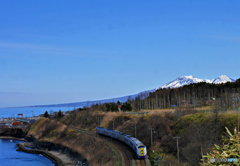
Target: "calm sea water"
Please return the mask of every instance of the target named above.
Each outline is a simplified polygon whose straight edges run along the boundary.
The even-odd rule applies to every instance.
[[[16,148],[16,144],[21,142],[23,141],[12,140],[8,140],[0,139],[0,165],[3,166],[54,166],[54,162],[53,164],[52,161],[41,155],[37,154],[32,154],[16,151],[17,147]]]
[[[70,111],[74,109],[74,107],[18,107],[20,108],[14,107],[16,108],[0,108],[0,118],[6,118],[13,117],[13,116],[17,117],[17,114],[23,114],[24,117],[32,117],[32,114],[36,116],[38,116],[40,114],[44,114],[47,110],[49,114],[50,111],[57,111],[61,110],[62,111],[66,111],[70,110]]]
[[[54,166],[54,165],[51,160],[50,160],[45,157],[38,154],[32,154],[21,152],[16,151],[17,147],[16,148],[16,144],[21,142],[23,141],[11,140],[6,140],[0,139],[0,166]],[[17,117],[17,114],[23,114],[24,117],[32,117],[32,114],[36,116],[40,114],[44,114],[46,110],[47,112],[53,111],[60,111],[58,110],[65,111],[72,110],[75,108],[73,107],[21,107],[19,108],[0,108],[0,118],[4,118],[13,117],[13,116]]]

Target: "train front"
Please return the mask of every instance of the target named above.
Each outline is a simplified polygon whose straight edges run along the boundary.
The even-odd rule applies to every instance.
[[[141,145],[137,147],[137,154],[138,158],[146,158],[147,152],[146,147],[143,145]]]

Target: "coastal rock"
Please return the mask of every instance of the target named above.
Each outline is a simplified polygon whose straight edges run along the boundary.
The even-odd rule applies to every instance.
[[[0,136],[7,136],[19,138],[24,138],[26,134],[26,132],[25,132],[20,128],[0,128]]]

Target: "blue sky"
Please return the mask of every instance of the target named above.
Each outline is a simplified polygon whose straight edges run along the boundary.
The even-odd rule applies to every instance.
[[[191,75],[198,78],[207,79],[212,79],[224,74],[234,79],[240,78],[239,72],[240,54],[240,1],[234,0],[230,1],[216,0],[187,1],[183,0],[169,1],[127,1],[123,0],[69,1],[26,1],[0,1],[0,107],[64,103],[111,98],[129,95],[160,86],[180,76]]]

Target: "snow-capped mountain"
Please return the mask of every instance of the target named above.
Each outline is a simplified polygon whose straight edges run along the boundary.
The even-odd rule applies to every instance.
[[[182,76],[172,81],[157,88],[151,89],[152,90],[143,91],[137,94],[126,96],[116,98],[112,98],[103,100],[87,101],[77,102],[73,103],[57,104],[49,105],[45,105],[29,106],[32,107],[77,107],[75,108],[87,106],[98,103],[107,103],[120,101],[121,102],[126,102],[129,97],[130,97],[133,99],[139,95],[142,94],[156,91],[157,90],[163,88],[174,88],[181,87],[188,84],[201,82],[214,83],[216,84],[221,83],[231,82],[235,82],[235,80],[228,77],[229,76],[223,75],[222,75],[218,77],[215,79],[202,79],[196,78],[191,75],[189,76]]]
[[[229,77],[225,75],[222,75],[218,77],[211,82],[216,84],[230,82],[235,82],[235,80],[230,78]]]
[[[157,89],[170,88],[176,88],[193,83],[204,82],[217,84],[221,83],[225,83],[229,81],[230,82],[234,82],[235,80],[228,77],[229,76],[223,75],[222,75],[214,79],[202,79],[196,78],[191,75],[189,76],[183,76],[179,77],[176,79],[172,81],[157,88],[156,87],[156,91]]]

